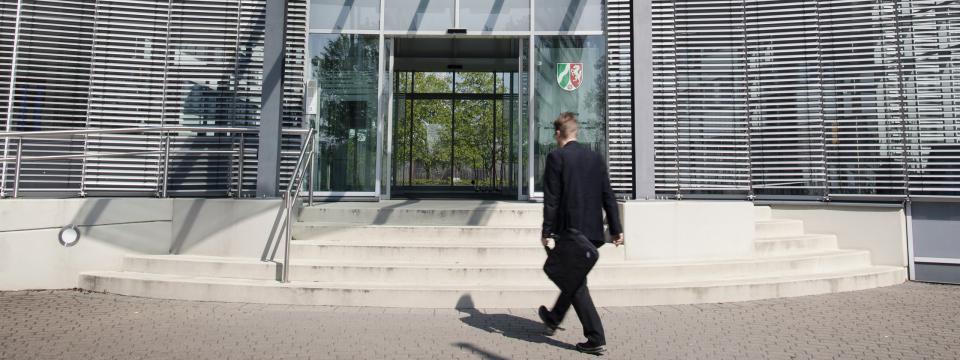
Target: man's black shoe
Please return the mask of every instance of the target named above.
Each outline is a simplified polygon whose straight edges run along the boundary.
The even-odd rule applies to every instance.
[[[557,330],[564,330],[559,325],[550,320],[550,316],[549,312],[545,306],[539,306],[538,313],[539,317],[545,326],[546,328],[545,335],[550,336],[554,335]]]
[[[576,350],[583,353],[595,355],[599,356],[603,355],[606,351],[605,345],[594,345],[588,342],[583,342],[585,343],[580,343],[576,344]]]

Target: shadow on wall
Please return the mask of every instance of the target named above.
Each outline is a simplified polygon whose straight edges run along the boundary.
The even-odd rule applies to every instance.
[[[83,237],[89,237],[118,248],[138,253],[161,254],[166,252],[169,242],[170,208],[169,201],[160,199],[132,198],[104,198],[86,199],[52,200],[69,202],[61,205],[60,209],[74,212],[71,219],[69,213],[62,219],[67,222],[59,226],[70,224],[77,225]],[[81,202],[74,211],[69,204],[70,200]]]
[[[83,235],[94,235],[100,241],[135,252],[153,254],[191,254],[258,257],[268,252],[263,249],[277,248],[273,241],[281,229],[282,212],[279,200],[188,199],[101,198],[84,200],[74,216],[71,223],[78,225]],[[109,225],[131,225],[135,224],[151,225],[140,230]],[[158,228],[157,224],[167,224]]]

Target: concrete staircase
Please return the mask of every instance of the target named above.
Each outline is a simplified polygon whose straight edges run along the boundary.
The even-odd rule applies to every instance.
[[[281,267],[277,263],[239,258],[173,255],[159,256],[127,256],[120,272],[98,272],[81,274],[80,287],[90,290],[149,297],[212,301],[359,306],[449,308],[466,306],[528,308],[551,303],[559,292],[540,270],[546,255],[539,242],[540,205],[510,202],[418,201],[376,203],[329,203],[302,209],[293,233],[291,284],[277,283]],[[598,306],[626,306],[740,301],[850,291],[897,284],[906,280],[906,270],[900,267],[872,266],[868,251],[838,249],[835,235],[805,233],[801,221],[770,218],[770,208],[757,207],[755,255],[749,258],[702,261],[626,261],[623,247],[602,246],[601,259],[588,280]]]

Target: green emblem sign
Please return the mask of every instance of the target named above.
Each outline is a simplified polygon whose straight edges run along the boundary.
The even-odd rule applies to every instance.
[[[557,63],[557,84],[563,89],[567,91],[574,91],[581,86],[583,74],[583,63]]]

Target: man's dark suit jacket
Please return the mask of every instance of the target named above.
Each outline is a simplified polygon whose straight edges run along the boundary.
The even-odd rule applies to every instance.
[[[563,234],[566,229],[576,229],[598,246],[604,242],[603,229],[603,214],[602,210],[606,212],[611,235],[622,234],[622,229],[617,202],[611,187],[606,162],[601,155],[576,142],[572,141],[548,154],[544,174],[544,208],[543,237],[552,237]]]

